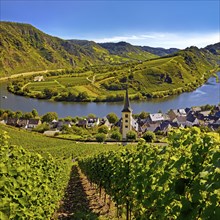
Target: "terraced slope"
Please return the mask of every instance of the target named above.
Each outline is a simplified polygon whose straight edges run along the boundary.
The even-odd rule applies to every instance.
[[[133,56],[127,57],[115,55],[111,55],[106,49],[93,42],[88,41],[64,40],[46,34],[29,24],[25,24],[12,22],[0,22],[0,76],[8,76],[17,73],[50,69],[70,68],[74,68],[78,66],[87,66],[96,64],[122,63],[134,60]],[[146,51],[141,54],[136,55],[141,60],[149,58],[145,55]]]

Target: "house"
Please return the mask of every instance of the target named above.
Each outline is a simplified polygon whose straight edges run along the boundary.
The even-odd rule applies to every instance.
[[[202,107],[193,107],[191,108],[193,112],[197,113],[202,111],[201,108]]]
[[[196,118],[194,114],[188,114],[186,118],[186,126],[189,127],[194,126],[198,126],[200,124],[198,119]]]
[[[179,116],[175,118],[172,122],[177,122],[178,126],[181,127],[179,126],[186,127],[187,123],[186,122],[186,117],[184,116]]]
[[[17,126],[20,127],[27,129],[28,128],[29,120],[28,119],[24,119],[20,118],[17,123]]]
[[[87,128],[87,119],[82,119],[81,121],[80,119],[76,125],[79,127]]]
[[[216,129],[220,128],[220,117],[219,119],[213,122],[211,122],[207,125],[214,130],[218,130]]]
[[[216,119],[220,118],[220,110],[216,112],[214,116]]]
[[[28,128],[35,128],[39,125],[41,124],[41,120],[39,119],[29,119]]]
[[[44,81],[44,77],[42,76],[37,76],[35,77],[34,78],[34,82],[39,82]]]
[[[100,122],[98,117],[94,118],[87,118],[87,127],[91,127],[98,126]]]
[[[137,133],[139,130],[139,125],[137,121],[137,120],[132,117],[132,122],[131,122],[133,130],[135,130]]]
[[[107,117],[103,117],[105,118],[102,118],[99,125],[102,126],[103,125],[107,126],[110,131],[112,125],[109,121]]]
[[[159,126],[156,130],[157,131],[161,131],[166,134],[167,134],[168,131],[173,128],[178,128],[179,126],[177,122],[172,122],[167,120],[162,122],[161,122]]]
[[[155,132],[159,130],[160,123],[158,121],[157,123],[151,124],[147,124],[146,129],[144,132],[146,131],[150,131]]]
[[[149,122],[152,123],[156,123],[161,122],[165,120],[164,115],[161,113],[157,113],[153,114],[150,114],[149,117]]]
[[[180,116],[182,117],[186,117],[187,113],[186,113],[185,109],[174,109],[176,110],[171,109],[168,113],[168,115],[171,121],[172,121],[176,118]]]
[[[211,111],[209,110],[207,111],[202,111],[198,113],[197,118],[200,120],[207,121],[209,117],[209,116],[211,113]]]
[[[16,118],[8,118],[6,124],[12,126],[17,126],[18,119]]]
[[[59,121],[56,123],[56,127],[54,127],[58,130],[61,130],[64,125],[68,125],[66,126],[68,127],[70,128],[72,125],[73,124],[69,121]]]

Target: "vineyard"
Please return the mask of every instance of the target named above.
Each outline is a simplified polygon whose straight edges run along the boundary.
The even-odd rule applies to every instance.
[[[0,220],[15,219],[50,219],[57,207],[58,203],[62,198],[64,193],[64,190],[68,182],[71,165],[69,160],[63,160],[62,163],[59,163],[51,157],[47,158],[43,158],[40,154],[28,152],[21,147],[8,144],[6,133],[0,135],[0,147],[1,145],[0,162],[1,175],[0,184],[1,191],[0,216]]]
[[[8,140],[9,144],[14,145],[20,145],[24,148],[29,151],[38,153],[47,158],[48,153],[54,157],[58,159],[69,158],[69,157],[74,158],[82,157],[90,155],[91,156],[103,152],[112,150],[119,150],[123,147],[116,144],[102,144],[94,143],[90,144],[81,142],[78,143],[73,141],[47,137],[41,134],[27,131],[13,127],[2,125],[0,123],[0,133],[6,131],[11,136]]]
[[[96,184],[98,188],[103,189],[109,194],[118,207],[118,216],[125,210],[124,219],[142,219],[219,219],[220,215],[220,146],[219,137],[201,133],[198,128],[194,128],[175,132],[169,136],[170,143],[169,146],[158,147],[147,145],[140,145],[134,150],[127,149],[120,152],[111,152],[101,154],[95,157],[85,158],[79,162],[80,167],[92,183]]]
[[[0,144],[1,148],[0,159],[0,186],[1,190],[0,207],[0,219],[51,219],[55,211],[60,209],[59,202],[63,200],[66,206],[79,214],[60,219],[102,219],[103,215],[109,219],[159,219],[170,220],[177,219],[214,220],[220,218],[220,139],[218,134],[201,132],[199,128],[184,129],[171,132],[168,138],[169,145],[149,145],[142,142],[135,146],[124,147],[113,145],[75,143],[71,141],[45,137],[41,135],[24,131],[6,126],[0,126]],[[85,214],[85,208],[88,204],[80,180],[87,178],[85,183],[88,188],[92,187],[93,205],[95,201],[100,209],[96,214],[88,206]],[[101,214],[102,207],[110,207],[110,203],[116,206],[116,211],[110,210],[112,218]],[[96,201],[101,197],[106,205]],[[11,138],[2,131],[7,131]],[[73,163],[71,162],[73,158],[78,161]],[[97,192],[101,195],[94,197]],[[86,177],[82,178],[82,171]],[[88,210],[92,211],[90,216]]]

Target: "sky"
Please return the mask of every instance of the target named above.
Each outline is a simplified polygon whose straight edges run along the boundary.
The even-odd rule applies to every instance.
[[[116,1],[110,0],[102,0],[98,1],[92,0],[85,1],[69,0],[43,0],[26,0],[22,1],[18,0],[0,0],[0,20],[27,23],[31,24],[46,33],[55,36],[65,39],[78,39],[93,40],[96,42],[114,42],[125,41],[135,45],[170,48],[175,47],[181,49],[191,46],[196,46],[200,48],[220,41],[220,0],[160,0],[153,0],[132,1],[120,0]]]

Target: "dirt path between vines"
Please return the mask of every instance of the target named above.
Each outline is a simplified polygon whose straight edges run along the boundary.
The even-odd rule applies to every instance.
[[[62,201],[59,210],[55,214],[53,219],[65,220],[74,219],[72,220],[83,219],[93,220],[100,219],[116,219],[116,209],[114,205],[110,200],[108,196],[106,198],[106,202],[104,202],[105,197],[105,193],[102,192],[101,198],[94,186],[93,188],[84,174],[83,174],[75,164],[72,168],[71,174],[67,189],[64,197]]]

